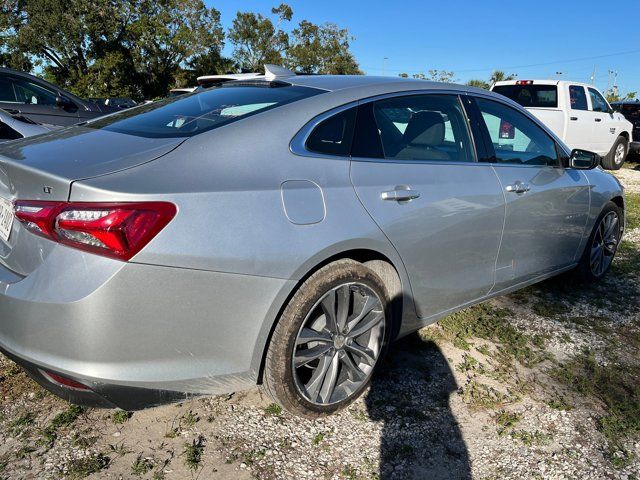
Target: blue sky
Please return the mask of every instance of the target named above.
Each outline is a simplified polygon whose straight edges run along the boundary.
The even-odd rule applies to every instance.
[[[332,22],[349,29],[353,36],[352,50],[364,71],[373,75],[424,72],[432,68],[454,71],[458,82],[464,82],[471,78],[487,78],[493,69],[500,69],[510,73],[517,73],[519,78],[556,78],[556,72],[562,72],[561,78],[589,82],[595,65],[596,71],[596,85],[603,90],[608,86],[609,70],[618,72],[617,82],[621,92],[636,91],[640,97],[640,29],[637,25],[640,2],[636,0],[619,0],[613,5],[593,0],[538,0],[534,1],[462,0],[349,1],[345,0],[299,1],[289,0],[294,12],[293,24],[304,19],[317,23]],[[238,10],[270,13],[270,9],[282,1],[246,0],[241,2],[229,0],[205,0],[221,12],[224,27],[228,28]],[[231,54],[231,48],[227,45],[224,53]]]

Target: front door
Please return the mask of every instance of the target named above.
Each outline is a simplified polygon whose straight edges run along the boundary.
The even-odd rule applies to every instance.
[[[509,106],[486,98],[476,98],[476,103],[486,127],[485,145],[489,150],[489,160],[498,176],[506,199],[506,216],[502,241],[496,268],[496,284],[494,291],[546,274],[575,263],[579,255],[578,248],[583,235],[589,211],[589,186],[585,176],[578,170],[566,169],[561,166],[557,146],[551,137],[531,119]]]
[[[425,318],[448,310],[487,295],[494,283],[495,266],[504,219],[504,199],[498,179],[490,165],[477,163],[465,114],[458,96],[443,94],[422,94],[394,97],[360,105],[352,150],[351,178],[358,196],[366,209],[398,251],[406,267],[419,317]]]

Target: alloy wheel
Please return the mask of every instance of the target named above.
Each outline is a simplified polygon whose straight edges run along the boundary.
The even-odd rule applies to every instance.
[[[325,293],[311,310],[303,322],[296,338],[292,360],[295,383],[298,392],[308,401],[317,405],[331,405],[346,399],[358,392],[368,381],[381,353],[386,325],[385,313],[382,301],[374,290],[364,284],[351,282],[340,285]]]
[[[624,160],[625,156],[625,144],[621,143],[617,145],[614,156],[614,161],[616,165],[617,165],[621,164]]]
[[[594,276],[599,277],[608,269],[612,262],[619,242],[619,215],[615,212],[610,210],[601,220],[598,226],[592,242],[590,260],[590,268]]]

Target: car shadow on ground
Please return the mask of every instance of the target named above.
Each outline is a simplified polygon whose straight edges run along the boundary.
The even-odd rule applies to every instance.
[[[384,363],[375,376],[365,401],[371,420],[384,422],[380,448],[380,480],[403,479],[457,480],[471,478],[469,455],[459,427],[449,405],[449,398],[458,388],[453,374],[444,355],[434,343],[423,340],[415,333],[391,345],[391,349]]]

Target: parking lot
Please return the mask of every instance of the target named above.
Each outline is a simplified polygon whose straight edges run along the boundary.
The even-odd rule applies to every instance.
[[[132,478],[385,478],[530,478],[585,479],[640,478],[640,445],[631,440],[640,430],[640,258],[640,166],[630,162],[617,174],[627,188],[627,232],[611,274],[595,287],[574,284],[565,276],[460,312],[397,343],[367,393],[347,410],[314,422],[287,415],[258,390],[193,400],[183,403],[131,413],[74,407],[41,389],[10,361],[2,357],[0,375],[1,411],[0,477],[5,478]]]

